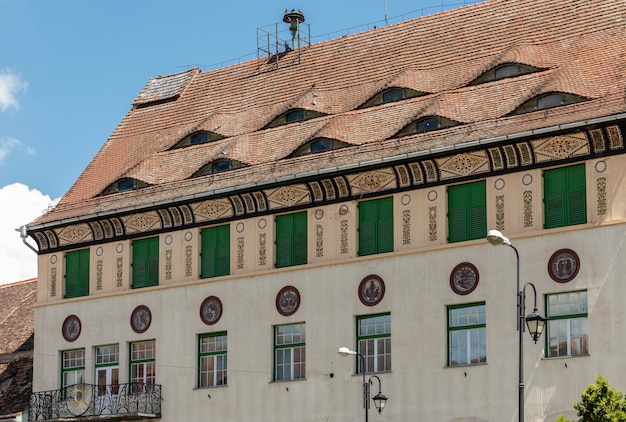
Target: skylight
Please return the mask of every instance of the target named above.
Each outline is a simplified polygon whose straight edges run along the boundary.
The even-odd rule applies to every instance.
[[[242,163],[234,160],[226,159],[219,159],[209,163],[205,165],[196,172],[192,177],[198,177],[227,171],[246,166]]]

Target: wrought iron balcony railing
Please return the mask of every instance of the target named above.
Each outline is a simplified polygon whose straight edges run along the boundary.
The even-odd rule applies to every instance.
[[[62,389],[32,393],[30,399],[29,421],[36,421],[110,415],[114,416],[125,415],[125,419],[144,418],[148,417],[161,418],[161,385],[130,383],[126,384],[105,385],[79,384],[66,387]]]

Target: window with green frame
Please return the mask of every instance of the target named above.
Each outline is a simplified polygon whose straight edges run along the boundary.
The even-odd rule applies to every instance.
[[[201,230],[201,278],[208,278],[230,274],[230,225],[222,225]]]
[[[544,226],[546,229],[587,223],[586,206],[586,185],[585,164],[579,164],[577,165],[548,170],[543,173],[544,181]]]
[[[364,369],[366,373],[391,371],[391,317],[389,313],[386,314],[372,315],[357,317],[357,342],[358,352],[364,357],[365,363],[365,368],[361,367],[362,363],[358,358],[357,373],[361,373]]]
[[[392,252],[394,247],[393,220],[393,197],[387,197],[383,198],[358,202],[358,219],[359,246],[358,255],[363,256],[388,252]]]
[[[130,380],[132,393],[147,392],[152,391],[155,383],[156,375],[156,364],[155,360],[156,354],[156,347],[155,340],[148,340],[130,343]]]
[[[132,272],[132,289],[158,285],[159,279],[159,236],[150,238],[142,239],[133,241],[132,246],[133,251]]]
[[[64,388],[77,384],[85,383],[84,375],[85,369],[85,349],[76,349],[74,350],[63,351],[61,356],[62,362],[61,387]]]
[[[85,296],[89,295],[89,268],[90,254],[89,249],[83,249],[66,253],[65,258],[65,289],[64,298],[71,298]]]
[[[276,239],[275,241],[276,263],[276,268],[307,264],[307,211],[277,216],[275,220]]]
[[[447,310],[448,352],[447,366],[453,366],[486,363],[486,308],[485,303],[476,303],[478,304],[460,305],[449,306]]]
[[[306,378],[306,346],[305,323],[299,323],[297,324],[283,325],[275,327],[274,338],[274,380],[279,381],[301,379]]]
[[[565,293],[551,294],[546,296],[546,305],[548,321],[547,324],[547,356],[552,357],[589,355],[588,326],[588,308],[587,291],[575,291]]]
[[[458,185],[449,186],[447,191],[448,195],[448,242],[452,243],[462,241],[484,238],[486,235],[486,182],[483,180],[475,182]]]
[[[227,385],[227,332],[220,332],[218,333],[204,334],[199,336],[198,355],[199,364],[198,365],[198,387],[210,387]]]

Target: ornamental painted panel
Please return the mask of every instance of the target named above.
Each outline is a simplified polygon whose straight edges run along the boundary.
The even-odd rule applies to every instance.
[[[227,218],[234,215],[230,201],[226,199],[220,199],[216,200],[208,200],[195,205],[193,210],[196,220],[200,222],[216,220],[222,218]]]
[[[51,274],[50,281],[51,279],[50,286],[50,296],[52,297],[56,296],[57,290],[57,268],[52,266],[51,270]]]
[[[347,176],[352,192],[355,196],[377,192],[388,189],[395,189],[397,186],[395,172],[390,168],[385,168],[372,171],[367,171],[363,173]]]
[[[465,295],[469,294],[475,290],[479,281],[479,273],[476,267],[472,264],[468,262],[464,262],[455,266],[451,272],[450,277],[450,286],[455,293],[459,295]]]
[[[437,206],[430,206],[428,210],[428,222],[429,226],[428,233],[428,240],[431,242],[436,241],[438,236],[437,233]]]
[[[448,157],[435,160],[439,168],[441,180],[445,180],[477,174],[484,173],[490,171],[489,160],[485,151],[476,151],[478,152],[458,154]]]
[[[172,278],[172,256],[173,252],[172,249],[166,249],[165,254],[165,279],[167,280],[171,280]]]
[[[496,195],[496,229],[500,231],[505,231],[505,223],[504,218],[505,220],[504,205],[504,195]]]
[[[523,224],[525,228],[533,226],[533,193],[531,190],[523,191]]]
[[[346,220],[341,220],[340,223],[340,254],[347,254],[349,250],[348,247],[348,221]]]
[[[618,150],[623,149],[624,145],[623,144],[623,139],[621,131],[618,126],[614,125],[615,126],[610,126],[606,128],[609,140],[609,145],[611,150]]]
[[[141,233],[149,231],[161,229],[161,218],[157,212],[146,212],[148,213],[135,214],[128,217],[123,217],[122,221],[123,221],[127,233]]]
[[[289,316],[294,314],[299,308],[301,299],[300,294],[297,288],[293,286],[284,286],[279,292],[276,297],[276,308],[279,313],[284,316]]]
[[[262,233],[260,234],[259,235],[259,266],[265,266],[267,262],[266,245],[266,233]]]
[[[311,198],[309,190],[305,184],[297,184],[299,185],[286,186],[266,191],[267,199],[268,200],[270,209],[275,209],[293,206],[299,204],[307,204],[311,202]]]
[[[607,214],[607,193],[606,189],[607,185],[606,179],[605,177],[601,177],[597,179],[597,213],[599,216],[603,216]]]
[[[62,334],[65,340],[69,342],[73,342],[80,336],[81,330],[81,322],[78,316],[74,315],[69,315],[71,316],[66,317],[62,325]]]
[[[323,244],[323,227],[320,223],[315,225],[316,247],[316,257],[323,257],[324,253]]]
[[[403,210],[402,215],[402,244],[405,245],[410,245],[411,241],[410,229],[411,227],[411,215],[410,210]]]
[[[204,299],[200,307],[200,317],[203,323],[210,325],[217,323],[220,319],[223,313],[223,306],[221,301],[218,297],[214,296],[210,296]]]
[[[580,268],[580,261],[578,255],[572,249],[560,249],[551,256],[548,262],[548,273],[553,280],[559,283],[566,283],[574,279],[578,273]]]
[[[572,134],[560,135],[531,141],[535,154],[535,159],[537,163],[547,162],[555,160],[560,160],[571,157],[588,155],[590,152],[589,144],[585,132],[570,133]]]
[[[102,290],[103,286],[103,261],[101,260],[97,260],[96,265],[96,290]]]
[[[185,248],[185,277],[190,277],[193,275],[192,264],[193,249],[191,245],[186,245]]]
[[[81,243],[82,242],[86,242],[94,240],[92,234],[91,227],[87,224],[80,224],[68,226],[60,230],[57,234],[59,241],[61,245]]]
[[[137,333],[142,333],[148,330],[151,324],[151,311],[147,306],[143,305],[139,305],[132,311],[130,319],[130,324],[132,329]]]
[[[243,269],[244,267],[244,237],[241,236],[237,238],[237,256],[236,263],[237,269]]]
[[[267,210],[267,203],[265,199],[265,197],[262,192],[254,192],[254,195],[256,202],[258,208],[257,211],[262,212]]]

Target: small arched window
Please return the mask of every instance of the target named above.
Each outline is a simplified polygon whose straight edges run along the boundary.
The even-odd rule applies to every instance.
[[[394,87],[382,91],[378,93],[360,106],[359,108],[365,108],[387,103],[389,103],[411,98],[427,95],[427,93],[422,92],[407,88]]]
[[[538,72],[544,70],[536,67],[518,63],[506,63],[495,67],[484,73],[468,84],[471,85],[477,85],[485,83],[532,73]]]
[[[138,179],[132,178],[121,178],[107,187],[100,195],[106,195],[115,193],[119,193],[142,188],[150,185]]]
[[[226,159],[218,159],[207,164],[198,170],[192,177],[197,177],[212,174],[219,173],[246,166],[242,163],[234,160]]]
[[[196,132],[189,135],[184,138],[172,147],[172,149],[181,148],[193,145],[201,144],[215,141],[226,138],[221,135],[214,132],[204,131],[199,131],[201,132]]]
[[[512,112],[510,113],[511,115],[527,113],[538,110],[552,108],[564,105],[585,101],[585,98],[577,95],[559,92],[553,92],[535,97],[521,105]]]
[[[393,137],[400,137],[437,130],[459,125],[459,122],[439,116],[427,116],[414,121],[406,126]]]
[[[323,152],[344,147],[349,146],[349,144],[335,139],[325,138],[317,138],[303,145],[294,151],[291,156],[294,157],[311,154]]]
[[[289,110],[276,118],[265,127],[264,129],[278,126],[301,121],[307,120],[326,115],[323,113],[311,110],[301,109],[303,108],[298,108]]]

